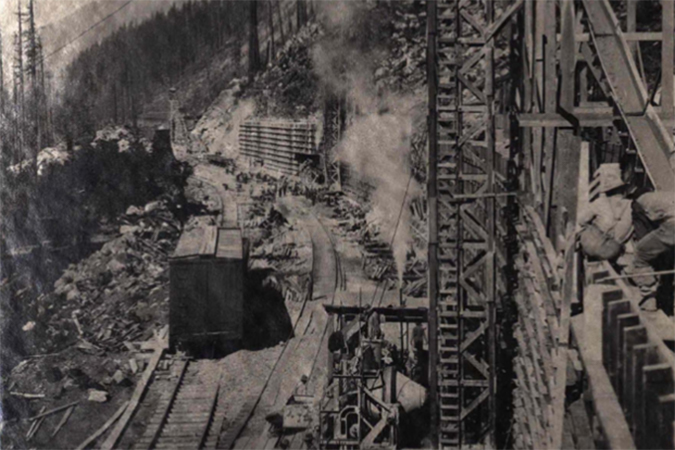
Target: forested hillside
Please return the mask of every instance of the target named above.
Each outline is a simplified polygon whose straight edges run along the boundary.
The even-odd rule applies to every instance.
[[[135,119],[151,94],[161,88],[168,88],[180,78],[184,70],[198,60],[209,57],[222,48],[231,39],[234,25],[246,21],[246,2],[191,2],[164,13],[157,14],[149,20],[137,26],[123,27],[100,43],[91,47],[78,56],[68,68],[65,81],[64,101],[59,115],[62,119],[59,124],[60,132],[74,136],[93,133],[98,126],[105,122],[121,123]]]
[[[229,72],[227,76],[222,73],[214,74],[214,84],[209,83],[206,94],[201,91],[202,103],[207,104],[219,93],[227,79],[248,68],[242,64],[250,37],[249,31],[252,21],[251,3],[234,1],[194,1],[188,3],[175,5],[165,13],[157,13],[150,19],[138,25],[126,26],[80,54],[69,66],[64,82],[63,98],[57,114],[57,133],[67,137],[77,137],[91,134],[99,127],[107,123],[133,123],[146,108],[189,74],[205,70],[208,76],[214,60],[227,62],[227,67],[217,66],[216,70]],[[298,13],[298,6],[276,1],[258,3],[255,20],[258,25],[259,42],[263,42],[272,34],[276,35],[277,45],[297,29],[298,21],[305,22],[306,13]],[[267,56],[270,49],[263,48],[262,62]]]

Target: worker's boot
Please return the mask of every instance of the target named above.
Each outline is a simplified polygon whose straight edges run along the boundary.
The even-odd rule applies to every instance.
[[[640,303],[640,308],[644,311],[654,312],[658,309],[656,297],[656,293],[658,286],[658,282],[650,285],[642,285],[638,287],[642,296]]]

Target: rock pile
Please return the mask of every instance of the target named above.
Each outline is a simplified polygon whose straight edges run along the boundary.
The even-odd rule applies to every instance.
[[[426,15],[411,13],[403,4],[401,8],[396,8],[394,12],[395,18],[393,22],[394,32],[391,38],[391,54],[380,63],[380,67],[376,70],[374,75],[378,88],[403,89],[419,86],[426,78],[426,38],[425,34],[426,20]]]
[[[273,65],[256,79],[252,87],[246,91],[255,94],[257,103],[256,108],[259,115],[290,118],[297,117],[306,118],[307,113],[312,110],[315,102],[317,80],[311,68],[310,46],[312,42],[319,34],[319,26],[313,23],[308,25],[289,39],[284,46]]]
[[[332,218],[336,220],[339,232],[350,240],[359,244],[362,250],[362,268],[369,279],[380,281],[387,279],[393,280],[397,278],[396,268],[390,244],[381,240],[382,236],[378,224],[366,221],[366,213],[360,205],[347,197],[341,196],[330,200],[333,205]]]
[[[42,341],[46,352],[74,342],[84,343],[90,352],[115,351],[123,349],[126,342],[149,339],[152,335],[152,329],[165,323],[168,309],[168,257],[174,248],[180,233],[180,225],[163,201],[154,201],[142,207],[130,207],[122,219],[119,230],[120,236],[106,243],[101,249],[79,263],[71,265],[55,283],[53,293],[38,299],[38,315],[35,332],[44,335]]]

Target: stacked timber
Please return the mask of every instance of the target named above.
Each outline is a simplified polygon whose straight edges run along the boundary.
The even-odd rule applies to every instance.
[[[297,175],[303,162],[308,159],[317,156],[317,124],[312,121],[256,120],[247,120],[240,125],[239,134],[240,155],[255,161],[261,161],[264,166],[287,175]]]
[[[514,424],[515,448],[549,448],[552,440],[553,418],[553,390],[555,383],[555,366],[554,362],[559,324],[558,309],[560,302],[559,284],[554,268],[554,254],[545,237],[539,233],[537,224],[525,220],[518,228],[521,251],[516,261],[520,278],[515,296],[518,312],[518,321],[514,328],[514,333],[518,346],[518,354],[514,361],[514,369],[517,387],[514,393]]]
[[[601,285],[604,289],[600,291],[589,289],[588,301],[599,303],[598,312],[602,315],[598,319],[602,344],[601,349],[601,359],[609,384],[604,391],[613,391],[618,413],[623,413],[624,427],[631,433],[636,448],[670,449],[674,448],[675,390],[675,357],[663,340],[672,340],[673,332],[672,320],[664,317],[667,329],[665,339],[655,313],[641,311],[639,303],[641,299],[638,290],[618,280],[604,281],[609,277],[616,276],[611,266],[605,263],[589,263],[587,269],[592,284]],[[616,424],[609,413],[600,409],[601,405],[596,405],[599,426],[604,430]],[[613,436],[609,434],[607,438],[609,447],[615,447],[620,444],[626,447],[630,437]],[[587,359],[591,359],[589,355],[582,355]],[[590,386],[599,391],[598,386]],[[598,399],[597,403],[606,400]]]

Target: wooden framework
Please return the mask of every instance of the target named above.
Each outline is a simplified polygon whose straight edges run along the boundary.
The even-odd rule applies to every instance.
[[[496,145],[495,106],[507,111],[512,124],[509,162],[517,181],[525,236],[539,235],[540,247],[530,251],[539,255],[538,278],[545,277],[550,297],[539,304],[550,320],[550,330],[537,328],[531,318],[521,317],[521,347],[531,347],[522,356],[528,360],[538,359],[535,370],[547,375],[538,382],[539,372],[521,375],[542,387],[547,400],[539,406],[543,419],[524,447],[562,448],[565,395],[572,309],[576,303],[578,261],[572,245],[579,199],[583,188],[578,184],[597,168],[596,143],[582,150],[581,134],[612,139],[603,145],[621,149],[622,154],[634,155],[638,169],[644,171],[648,183],[659,190],[675,190],[675,176],[670,163],[673,158],[674,97],[673,93],[674,1],[661,0],[661,30],[641,31],[636,0],[625,0],[625,23],[621,24],[609,0],[555,0],[509,1],[440,0],[428,2],[429,172],[428,176],[430,380],[432,393],[431,422],[437,446],[454,448],[476,443],[495,445],[495,305],[505,293],[499,270],[506,252],[497,245],[505,238],[500,222],[503,206],[495,194],[505,190],[507,180],[495,169],[503,156]],[[652,104],[656,88],[641,55],[640,42],[661,43],[661,105]],[[501,29],[511,30],[508,93],[495,91],[495,47],[500,51],[499,63],[504,63]],[[549,334],[550,348],[533,348],[523,333]],[[530,288],[542,288],[540,279],[531,279]],[[555,273],[557,261],[562,261],[559,275]],[[466,194],[479,194],[469,202]]]
[[[339,191],[342,187],[342,183],[340,169],[340,164],[337,158],[336,147],[340,141],[344,125],[343,116],[344,105],[345,101],[338,94],[327,99],[324,111],[324,134],[322,144],[322,152],[324,175],[326,181],[326,185]]]
[[[577,203],[583,197],[590,173],[602,162],[590,157],[595,149],[583,150],[579,136],[599,136],[598,129],[614,140],[603,145],[618,147],[623,154],[634,155],[654,189],[675,190],[675,175],[669,163],[673,150],[673,1],[662,0],[662,31],[638,32],[637,0],[626,0],[626,24],[621,25],[609,0],[536,0],[525,4],[519,16],[516,39],[519,43],[518,68],[512,68],[520,80],[512,109],[519,127],[516,150],[522,163],[518,169],[522,203],[529,212],[526,216],[539,224],[537,235],[548,241],[542,248],[549,255],[548,262],[541,258],[541,264],[529,258],[529,269],[540,275],[556,271],[551,262],[563,260],[559,283],[547,284],[548,292],[534,292],[538,296],[553,296],[541,304],[550,308],[545,317],[521,317],[521,333],[547,331],[547,326],[557,330],[542,348],[532,345],[532,337],[539,344],[547,341],[538,336],[521,336],[520,354],[516,367],[520,387],[516,405],[529,411],[513,424],[521,435],[520,448],[561,448],[564,434],[565,398],[571,310],[577,299],[575,278],[578,262],[571,251],[576,220]],[[661,41],[663,74],[661,106],[653,106],[638,42]],[[604,400],[595,407],[601,409],[600,417],[614,417],[621,409],[617,402]],[[602,385],[602,366],[584,365],[589,377]],[[518,308],[528,308],[533,299],[520,297]],[[533,224],[529,223],[522,231],[531,237]],[[527,274],[522,271],[519,278],[527,280]],[[523,419],[534,414],[538,416],[533,420]],[[523,250],[531,255],[535,249]]]
[[[432,426],[438,426],[437,434],[441,448],[452,448],[475,444],[495,445],[496,395],[496,303],[504,291],[503,275],[497,268],[505,264],[503,214],[505,173],[496,170],[506,158],[497,152],[495,126],[495,81],[494,64],[495,44],[504,26],[524,2],[517,0],[496,15],[492,2],[449,0],[429,3],[429,93],[430,99],[429,206],[429,295],[431,300],[430,329],[430,382],[433,396],[437,401],[432,407]]]

